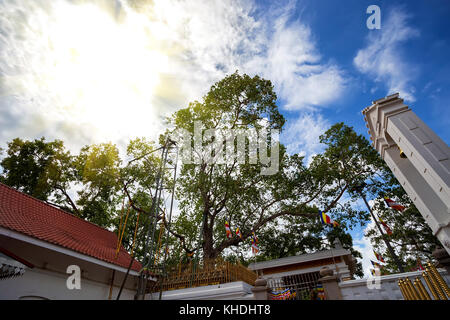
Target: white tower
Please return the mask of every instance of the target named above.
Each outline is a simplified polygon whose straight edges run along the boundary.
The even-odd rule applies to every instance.
[[[362,111],[368,128],[373,147],[377,150],[414,203],[446,250],[450,255],[450,147],[441,139],[407,106],[403,102],[398,93],[375,101]],[[403,151],[403,157],[400,156],[400,150]]]

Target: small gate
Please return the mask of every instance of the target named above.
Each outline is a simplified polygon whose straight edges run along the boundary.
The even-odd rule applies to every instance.
[[[319,271],[300,274],[296,274],[267,280],[267,284],[271,291],[269,295],[269,299],[274,300],[314,300],[321,299],[323,290],[318,280],[320,277]]]

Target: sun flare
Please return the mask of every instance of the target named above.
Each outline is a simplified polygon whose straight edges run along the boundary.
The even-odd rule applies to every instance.
[[[25,72],[16,79],[16,84],[27,96],[33,98],[34,106],[47,116],[82,124],[87,124],[101,133],[103,139],[112,135],[128,133],[126,128],[133,128],[133,134],[146,135],[149,123],[156,121],[157,113],[152,104],[154,92],[160,82],[160,75],[168,70],[168,56],[159,49],[153,34],[149,20],[135,12],[127,12],[119,19],[99,5],[89,4],[74,4],[58,1],[53,4],[50,11],[37,10],[31,15],[24,33],[24,44],[27,48],[26,52],[30,52]],[[142,125],[142,130],[135,129]]]

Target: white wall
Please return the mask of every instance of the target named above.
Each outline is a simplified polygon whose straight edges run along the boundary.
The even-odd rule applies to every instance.
[[[27,268],[25,272],[22,276],[8,279],[0,280],[0,299],[17,299],[27,296],[36,296],[48,299],[108,299],[113,270],[104,265],[95,263],[91,261],[84,260],[80,254],[76,257],[30,243],[0,235],[0,242],[3,247],[23,259],[33,264],[35,268]],[[66,282],[71,274],[66,272],[69,265],[75,265],[80,267],[81,273],[81,289],[68,290]],[[121,295],[121,300],[129,299],[133,299],[137,288],[137,276],[129,275],[124,289]],[[116,298],[126,272],[122,272],[115,270],[114,283],[112,298]]]
[[[51,271],[34,268],[32,269],[27,269],[23,276],[17,277],[4,280],[0,280],[0,299],[5,300],[14,300],[22,298],[41,297],[47,299],[65,300],[80,299],[93,300],[108,299],[109,293],[109,285],[81,278],[81,289],[68,290],[66,283],[69,274],[62,274]],[[136,291],[124,289],[121,295],[121,300],[132,299]],[[117,295],[119,287],[113,288],[113,300]]]
[[[254,299],[253,294],[251,290],[252,286],[242,281],[237,281],[235,282],[190,288],[165,291],[162,294],[162,300],[250,300]],[[159,300],[159,293],[155,293],[152,295],[146,295],[146,300]]]
[[[403,297],[397,283],[398,280],[407,277],[413,282],[417,276],[419,277],[426,288],[427,288],[426,284],[421,275],[422,271],[418,271],[414,272],[410,272],[406,273],[383,276],[380,277],[379,288],[369,289],[367,282],[370,281],[375,287],[375,278],[352,280],[341,282],[339,285],[344,300],[403,300]],[[450,277],[444,269],[439,269],[439,271],[448,284],[450,282]],[[429,292],[430,297],[432,297],[431,293]]]

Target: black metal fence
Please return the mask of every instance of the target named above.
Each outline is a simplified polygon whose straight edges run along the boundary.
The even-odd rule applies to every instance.
[[[270,299],[277,300],[317,300],[317,288],[320,287],[318,280],[320,278],[319,271],[314,272],[285,276],[280,278],[268,279],[268,286],[271,290]]]

